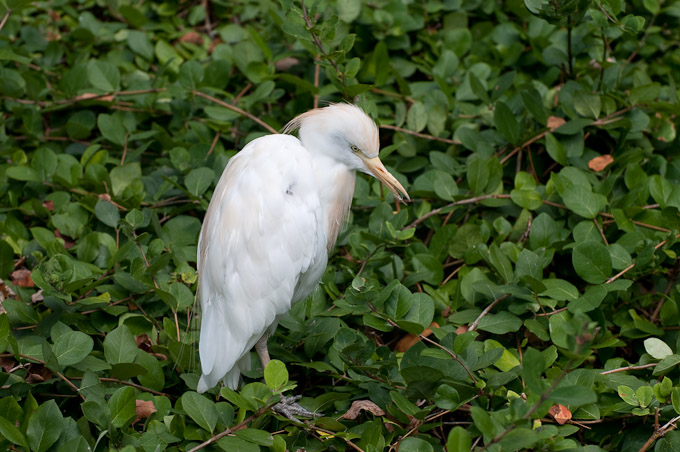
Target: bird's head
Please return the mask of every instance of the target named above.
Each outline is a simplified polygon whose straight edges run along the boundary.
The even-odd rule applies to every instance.
[[[407,192],[396,178],[388,172],[379,158],[379,138],[378,129],[374,121],[359,107],[351,104],[333,104],[326,107],[311,110],[296,117],[285,126],[284,133],[289,133],[299,128],[299,135],[302,145],[313,152],[321,152],[346,165],[351,169],[357,170],[373,176],[385,184],[399,201],[410,200]]]

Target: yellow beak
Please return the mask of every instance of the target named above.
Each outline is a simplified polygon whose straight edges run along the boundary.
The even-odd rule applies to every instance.
[[[362,160],[369,171],[373,175],[379,180],[386,185],[388,189],[392,192],[399,201],[404,202],[404,199],[411,201],[409,195],[397,179],[393,175],[388,172],[381,161],[378,157],[368,158],[360,154],[357,154]]]

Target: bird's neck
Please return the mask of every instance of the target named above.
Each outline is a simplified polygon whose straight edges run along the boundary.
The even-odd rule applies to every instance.
[[[315,157],[315,172],[316,176],[319,180],[317,186],[322,187],[319,194],[321,205],[325,212],[325,217],[327,221],[327,247],[329,252],[333,249],[338,235],[341,229],[343,221],[348,214],[352,201],[355,183],[355,171],[344,164],[340,163],[330,157],[320,156]]]

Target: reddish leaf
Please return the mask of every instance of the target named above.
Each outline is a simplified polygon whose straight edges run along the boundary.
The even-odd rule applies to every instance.
[[[417,343],[421,340],[419,336],[409,333],[401,338],[397,343],[394,349],[399,352],[404,352]],[[421,333],[422,336],[427,337],[432,334],[432,329],[428,328]],[[439,329],[439,325],[435,322],[432,322],[431,327],[433,326]]]
[[[598,172],[603,170],[610,164],[614,161],[613,157],[608,154],[600,156],[594,158],[589,161],[588,166],[591,170]]]
[[[27,269],[19,269],[14,271],[10,274],[10,278],[15,286],[24,287],[34,287],[35,285],[31,277],[31,271]]]
[[[560,404],[556,404],[550,408],[549,413],[555,420],[558,424],[562,425],[571,419],[572,415],[569,409],[565,406]]]

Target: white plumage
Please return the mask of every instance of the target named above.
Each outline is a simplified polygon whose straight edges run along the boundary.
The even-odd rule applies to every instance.
[[[276,327],[279,317],[287,312],[294,303],[307,297],[319,282],[327,263],[328,254],[333,247],[342,221],[350,206],[354,187],[356,169],[378,177],[401,200],[401,193],[408,197],[403,187],[384,167],[378,158],[378,131],[374,122],[358,107],[347,104],[336,104],[300,115],[285,127],[286,133],[298,128],[300,139],[284,134],[265,136],[254,140],[230,160],[217,185],[203,223],[198,246],[198,295],[201,306],[201,328],[199,345],[202,373],[197,390],[202,393],[222,380],[229,387],[236,388],[242,371],[249,367],[249,351],[262,338],[257,350],[264,365],[269,359],[266,349],[266,338]]]

